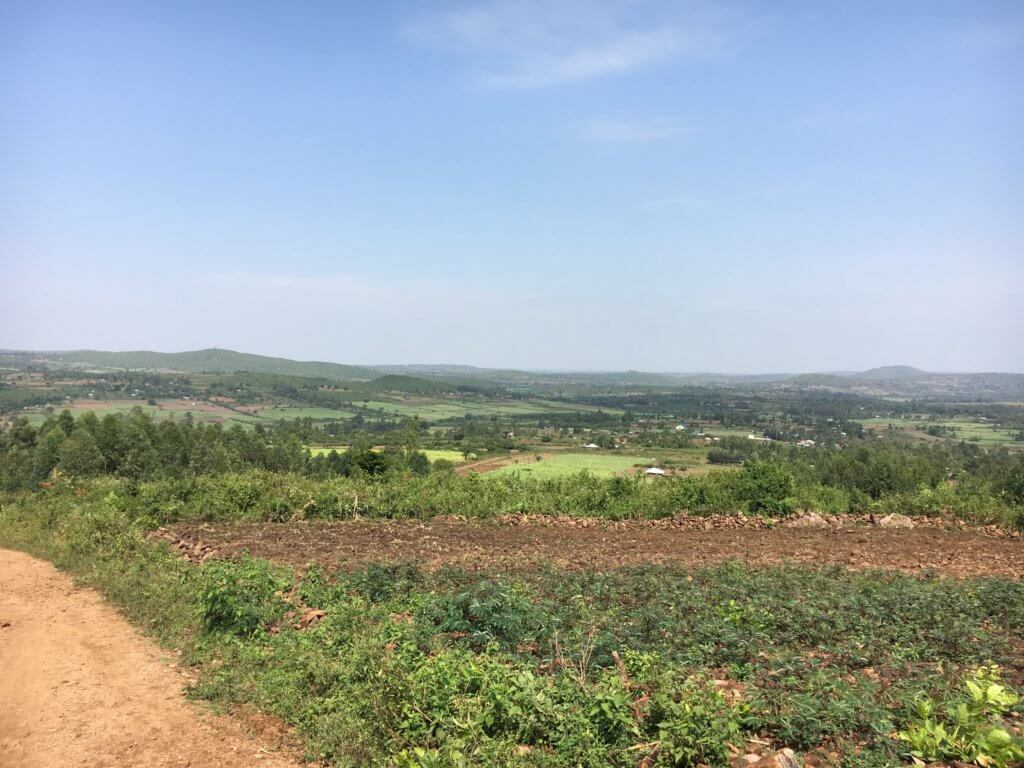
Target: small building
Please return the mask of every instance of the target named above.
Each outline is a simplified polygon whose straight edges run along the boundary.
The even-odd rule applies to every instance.
[[[676,424],[675,430],[678,431],[685,431],[687,427],[686,426],[686,425],[681,423],[677,425]]]
[[[666,471],[658,467],[649,467],[644,470],[644,474],[650,476],[666,476]]]
[[[583,446],[586,449],[597,449],[599,448],[598,444],[590,443]]]

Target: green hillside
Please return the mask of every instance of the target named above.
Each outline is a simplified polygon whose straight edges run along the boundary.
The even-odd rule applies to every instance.
[[[376,379],[380,374],[372,369],[319,361],[296,361],[214,348],[210,349],[172,353],[141,351],[111,352],[91,350],[81,350],[62,352],[33,353],[39,360],[70,365],[86,365],[106,368],[174,370],[188,372],[232,372],[239,371],[280,374],[310,378],[321,378],[346,381]]]

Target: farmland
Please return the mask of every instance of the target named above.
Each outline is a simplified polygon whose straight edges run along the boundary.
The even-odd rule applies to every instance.
[[[871,396],[822,394],[818,379],[794,389],[756,382],[740,386],[610,383],[607,376],[499,384],[477,376],[470,384],[395,372],[326,379],[283,374],[285,362],[262,362],[251,372],[76,370],[65,360],[58,369],[11,370],[0,393],[8,424],[0,432],[0,545],[47,558],[97,590],[190,667],[190,694],[237,716],[267,718],[297,753],[333,766],[693,766],[778,768],[784,748],[807,766],[890,766],[918,756],[1010,768],[1024,756],[1014,690],[1024,687],[1024,453],[1020,449],[1021,410],[1006,398],[968,405],[941,399],[905,405]],[[919,712],[967,706],[976,687],[1002,686],[997,703],[975,707],[961,724],[963,739],[925,743],[935,724]],[[308,364],[333,376],[353,376],[352,368]],[[650,465],[665,469],[662,478],[642,475]]]
[[[584,471],[600,477],[609,477],[627,472],[643,461],[636,457],[590,453],[589,454],[561,453],[562,454],[536,455],[540,460],[529,461],[510,465],[494,470],[496,474],[520,473],[540,479],[558,477]]]
[[[893,432],[904,432],[925,439],[929,437],[941,437],[968,441],[995,447],[1003,446],[1016,447],[1022,442],[1017,438],[1021,433],[1020,427],[1012,428],[986,419],[981,421],[969,418],[947,419],[932,419],[923,414],[916,418],[896,418],[890,419],[882,417],[858,420],[866,427],[875,430],[889,430]],[[932,432],[938,434],[930,434],[929,427]]]
[[[786,746],[810,764],[891,765],[911,749],[901,735],[923,727],[913,713],[916,700],[965,701],[971,683],[1019,685],[1024,662],[1019,655],[1024,550],[1018,538],[932,527],[889,531],[862,522],[835,529],[730,529],[728,518],[710,518],[707,525],[677,528],[639,523],[602,525],[511,521],[484,523],[363,520],[347,522],[202,522],[214,512],[208,497],[194,506],[201,516],[152,532],[145,509],[180,517],[194,513],[161,501],[159,489],[146,487],[128,503],[115,482],[89,488],[52,486],[41,495],[8,499],[0,516],[0,543],[50,557],[105,593],[169,646],[181,650],[197,676],[192,694],[239,712],[259,708],[288,726],[308,751],[332,765],[389,765],[421,754],[454,767],[467,749],[483,764],[551,764],[545,753],[564,764],[628,765],[668,722],[679,723],[681,743],[709,765],[727,766],[736,750],[760,759]],[[979,712],[973,729],[1015,724],[1015,714]],[[624,724],[609,730],[610,715]],[[524,734],[519,717],[533,724]]]
[[[362,418],[394,421],[415,416],[427,421],[440,422],[466,418],[537,417],[582,412],[590,413],[621,414],[622,410],[598,408],[587,404],[540,400],[510,401],[497,398],[479,401],[475,398],[455,399],[399,398],[392,400],[359,400],[344,403],[344,407],[320,407],[300,404],[274,403],[243,405],[232,402],[208,400],[198,396],[189,399],[173,400],[163,399],[150,402],[142,398],[99,400],[84,398],[69,398],[48,407],[26,407],[21,410],[33,424],[41,424],[57,409],[66,409],[76,415],[90,410],[101,416],[111,413],[127,413],[137,406],[157,418],[180,417],[189,412],[194,419],[212,423],[239,424],[247,426],[306,418],[316,422],[347,420],[358,415]]]

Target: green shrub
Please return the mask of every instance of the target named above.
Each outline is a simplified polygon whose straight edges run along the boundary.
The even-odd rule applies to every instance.
[[[729,765],[729,745],[741,741],[740,717],[741,711],[727,702],[723,694],[712,685],[694,678],[682,677],[677,671],[665,674],[652,699],[649,719],[656,729],[657,746],[654,755],[653,766],[675,766],[688,768],[700,765],[724,768]]]
[[[776,463],[761,461],[750,461],[744,465],[741,475],[741,497],[746,503],[750,512],[776,516],[788,514],[793,508],[792,496],[794,487],[794,476],[784,467]]]
[[[222,632],[247,638],[285,613],[285,603],[279,594],[289,583],[280,572],[265,561],[245,558],[239,562],[215,561],[203,567],[204,586],[200,597],[202,626],[206,632]]]
[[[542,624],[539,611],[527,597],[514,590],[510,585],[490,580],[483,580],[473,584],[459,593],[442,596],[422,609],[439,631],[463,637],[473,646],[483,647],[493,643],[507,649],[536,638],[542,633]]]

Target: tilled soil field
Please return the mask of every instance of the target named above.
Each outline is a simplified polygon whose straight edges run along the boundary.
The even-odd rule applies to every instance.
[[[537,520],[529,518],[496,522],[433,520],[256,523],[177,525],[161,533],[192,560],[248,554],[299,567],[315,562],[328,569],[353,569],[372,562],[416,561],[429,570],[452,565],[472,571],[524,571],[546,563],[559,568],[601,570],[649,564],[691,568],[732,561],[761,566],[789,563],[816,566],[836,565],[851,569],[890,569],[916,574],[931,572],[956,577],[995,576],[1024,577],[1024,538],[993,529],[968,529],[940,524],[893,527],[841,520],[827,525],[800,525],[764,527],[757,522],[693,521],[678,524],[668,521]]]

